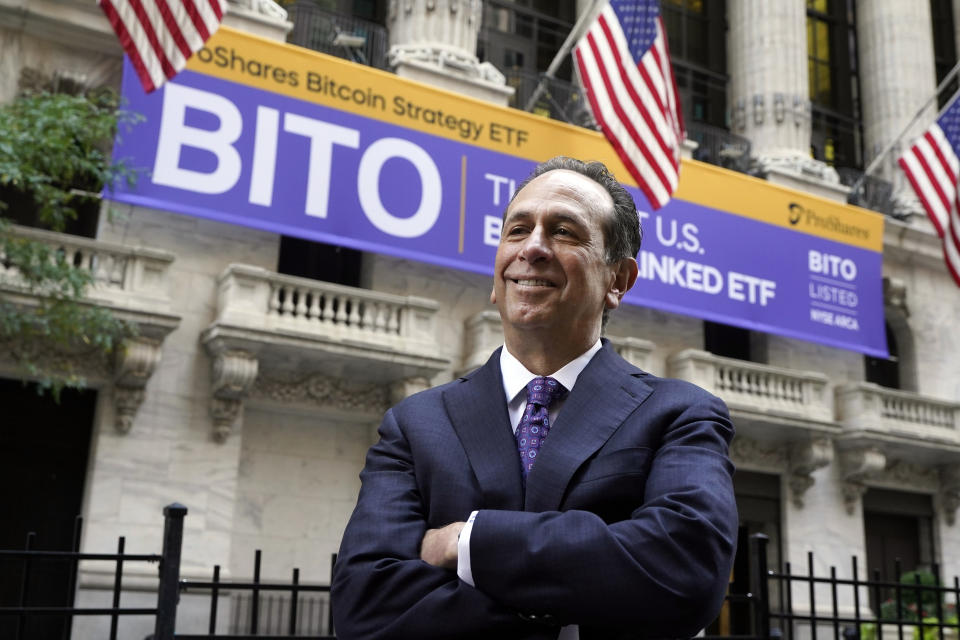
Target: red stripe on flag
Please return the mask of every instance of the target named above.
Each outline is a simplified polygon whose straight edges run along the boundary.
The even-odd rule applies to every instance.
[[[598,21],[616,61],[617,69],[625,87],[631,99],[637,107],[646,123],[647,127],[654,136],[667,158],[672,158],[673,155],[669,147],[660,135],[654,122],[648,110],[643,106],[641,97],[637,93],[622,62],[621,56],[617,55],[618,44],[605,18],[601,15]],[[662,112],[662,107],[654,85],[642,64],[637,66],[637,68],[644,80],[649,92],[657,103],[658,107]],[[668,185],[667,190],[670,190]]]
[[[924,135],[930,145],[933,149],[946,175],[950,176],[954,174],[954,171],[950,164],[938,142],[933,135],[931,131],[928,130]]]
[[[152,49],[157,57],[164,75],[168,78],[172,78],[176,74],[176,70],[172,66],[159,42],[155,31],[144,8],[139,0],[129,0],[130,5],[136,14],[138,19]]]
[[[206,42],[211,35],[206,26],[206,24],[193,1],[194,0],[181,0],[190,18],[202,40]]]
[[[216,16],[218,21],[222,21],[223,15],[221,3],[217,0],[210,0],[210,5]]]
[[[638,186],[645,195],[648,201],[655,209],[659,208],[660,204],[645,181],[639,176],[639,171],[616,137],[607,136],[609,141],[626,167],[638,182]],[[586,94],[595,118],[604,130],[609,128],[604,119],[583,60],[578,46],[575,56],[582,81],[587,87]]]
[[[940,181],[931,167],[928,163],[924,153],[920,149],[915,146],[914,157],[921,166],[926,174],[929,182],[938,196],[945,209],[949,212],[951,205],[951,200],[944,191]]]
[[[928,217],[936,228],[938,235],[942,238],[944,235],[944,230],[940,224],[930,204],[927,200],[925,193],[917,178],[910,169],[903,157],[898,160],[898,163],[904,172],[912,186],[915,193],[926,210]],[[910,153],[915,158],[916,154]]]
[[[152,78],[140,53],[111,0],[101,0],[100,5],[119,40],[121,46],[129,58],[146,92],[151,92],[156,88]]]
[[[599,62],[600,58],[598,48],[593,34],[587,34],[587,40],[593,53],[593,57],[598,61],[598,69],[607,93],[610,98],[609,102],[620,122],[638,148],[648,164],[653,170],[665,190],[669,193],[672,191],[670,182],[666,177],[659,164],[654,159],[648,148],[623,110],[620,101],[616,99],[606,67]]]
[[[159,11],[162,17],[168,31],[186,61],[193,53],[183,34],[180,26],[177,22],[166,0],[155,0]]]

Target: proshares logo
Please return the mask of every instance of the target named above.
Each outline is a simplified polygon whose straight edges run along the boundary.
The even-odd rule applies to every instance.
[[[870,238],[870,229],[851,224],[835,214],[821,215],[814,210],[796,202],[790,202],[788,206],[788,221],[791,226],[814,227],[820,230],[829,231],[843,235],[866,240]]]
[[[790,224],[794,226],[797,225],[800,220],[802,215],[805,210],[803,206],[795,202],[791,202],[788,206],[789,211],[788,220]]]

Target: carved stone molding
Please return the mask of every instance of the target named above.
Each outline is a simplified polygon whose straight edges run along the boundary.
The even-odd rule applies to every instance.
[[[927,465],[910,463],[903,460],[890,460],[882,473],[876,476],[876,483],[888,485],[897,489],[906,488],[915,490],[935,492],[940,485],[940,475],[939,468]]]
[[[758,468],[775,471],[782,471],[787,468],[788,460],[784,448],[779,446],[768,446],[746,437],[737,435],[730,446],[730,456],[737,467]]]
[[[162,352],[160,340],[143,337],[138,337],[125,340],[122,348],[117,350],[114,365],[114,378],[115,428],[121,433],[127,433],[131,429],[134,418],[145,396],[144,389],[160,361]]]
[[[319,374],[298,377],[258,376],[252,392],[253,396],[280,402],[303,402],[319,406],[351,411],[361,411],[373,414],[381,414],[388,408],[390,401],[390,385],[349,382]],[[405,384],[404,380],[395,384]]]
[[[238,417],[242,408],[242,399],[236,398],[222,398],[214,397],[211,399],[210,414],[213,420],[213,436],[214,440],[221,443],[226,441],[232,431],[233,425]]]
[[[940,476],[940,487],[937,496],[941,510],[942,509],[945,522],[950,526],[954,525],[956,521],[956,513],[960,505],[960,468],[955,464],[941,466],[939,474]]]
[[[288,12],[272,0],[229,0],[230,4],[247,10],[257,14],[263,15],[278,21],[286,21],[288,18]]]
[[[415,377],[397,381],[391,384],[390,389],[390,400],[391,404],[395,404],[415,393],[425,390],[430,387],[430,381],[423,377]]]
[[[114,390],[115,420],[115,427],[118,432],[124,434],[129,432],[132,426],[134,418],[143,402],[145,395],[144,388],[124,387],[117,386]]]
[[[886,455],[879,449],[871,447],[844,451],[841,457],[841,466],[843,477],[842,488],[845,506],[848,514],[854,514],[857,502],[861,499],[867,488],[865,482],[870,478],[874,477],[884,471],[887,463]]]
[[[14,376],[30,378],[29,372],[24,367],[24,363],[31,363],[36,370],[54,372],[69,377],[78,377],[100,384],[111,379],[112,367],[110,358],[97,347],[91,347],[84,345],[62,345],[44,340],[31,340],[9,339],[0,341],[0,358],[15,371]]]
[[[229,435],[242,407],[243,400],[249,393],[257,377],[258,369],[258,360],[252,355],[244,351],[226,351],[215,356],[213,361],[212,398],[210,411],[214,426],[213,436],[216,441],[223,442]]]
[[[804,442],[793,442],[788,449],[789,471],[789,485],[794,506],[799,509],[804,507],[804,494],[815,482],[812,476],[813,472],[830,464],[834,458],[833,444],[827,437]]]

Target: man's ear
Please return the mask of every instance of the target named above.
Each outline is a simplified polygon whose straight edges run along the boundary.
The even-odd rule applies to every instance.
[[[490,295],[490,303],[496,305],[497,301],[496,296],[496,291],[495,287],[492,287]]]
[[[614,271],[614,276],[610,287],[606,293],[605,300],[605,308],[610,309],[614,309],[618,308],[624,295],[634,284],[638,276],[638,264],[634,258],[623,258],[613,265]]]

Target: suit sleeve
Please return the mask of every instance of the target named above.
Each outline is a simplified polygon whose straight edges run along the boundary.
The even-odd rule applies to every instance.
[[[732,486],[732,466],[726,453],[734,431],[724,402],[699,390],[699,401],[668,412],[660,446],[654,455],[645,487],[628,519],[609,524],[590,511],[534,512],[480,510],[471,535],[471,559],[476,587],[519,611],[550,615],[561,622],[599,627],[642,630],[643,635],[690,636],[711,622],[722,602],[734,556],[738,520]]]
[[[431,566],[419,559],[420,543],[427,528],[427,517],[417,485],[410,448],[391,409],[380,426],[380,441],[369,450],[361,477],[362,485],[356,508],[346,528],[332,579],[331,596],[336,633],[341,639],[414,638],[556,638],[557,629],[526,623],[512,610],[458,579],[455,572]]]

